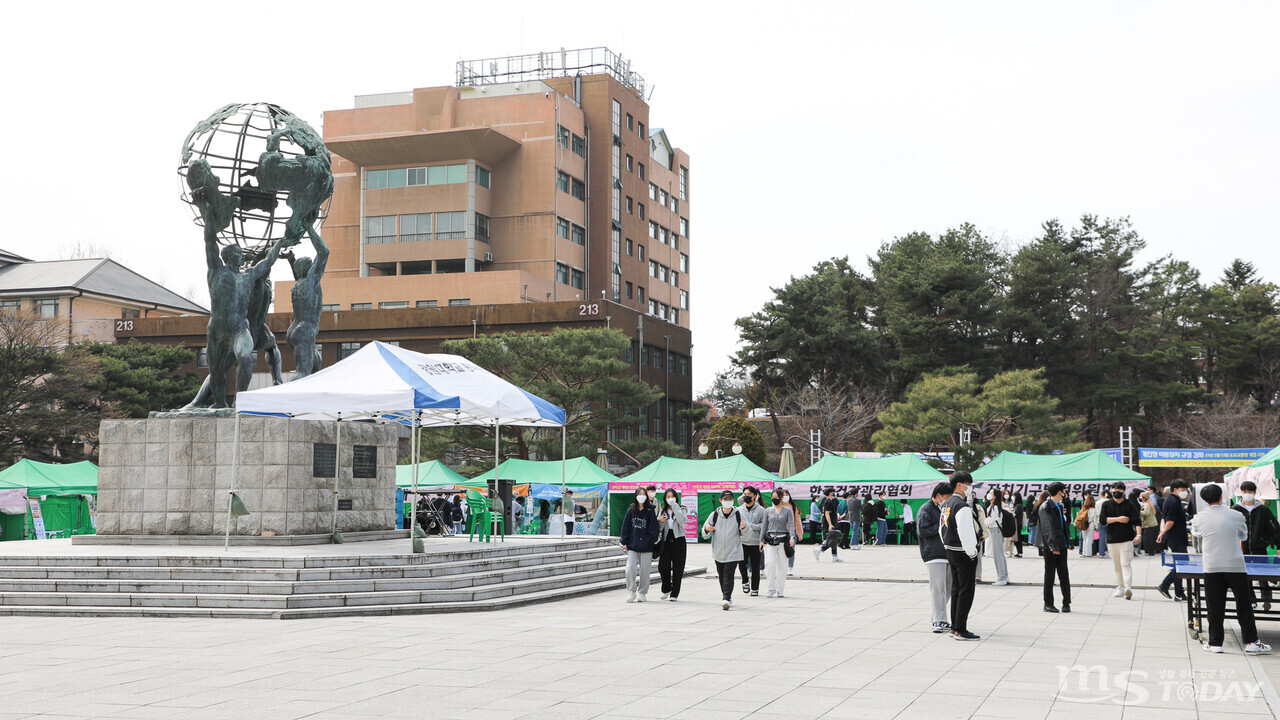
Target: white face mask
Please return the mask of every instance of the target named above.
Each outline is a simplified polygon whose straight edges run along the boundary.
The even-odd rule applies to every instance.
[[[1181,500],[1186,500],[1189,494],[1187,490],[1178,490],[1176,494]]]
[[[1254,503],[1255,499],[1255,495],[1251,493],[1247,493],[1242,495],[1242,499],[1245,504],[1250,505]]]
[[[644,504],[645,500],[647,499],[647,495],[643,494],[636,494],[636,502],[639,504]]]
[[[722,503],[722,508],[729,509],[733,507],[733,502],[730,500],[723,500]]]
[[[788,494],[788,496],[784,496],[783,501],[785,503],[790,504],[791,502],[791,498]]]
[[[674,498],[667,498],[666,502],[668,506],[675,506],[676,504],[676,499]]]

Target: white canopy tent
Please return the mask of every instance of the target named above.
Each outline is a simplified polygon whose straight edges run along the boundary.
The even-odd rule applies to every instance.
[[[420,427],[493,426],[495,435],[495,468],[500,461],[500,429],[502,425],[561,428],[564,458],[566,411],[481,368],[466,358],[447,354],[423,354],[375,341],[330,367],[291,383],[238,393],[236,400],[236,425],[231,494],[228,499],[226,545],[229,539],[235,472],[238,463],[239,419],[242,414],[337,421],[339,448],[343,421],[370,421],[411,426],[411,448],[416,459]],[[338,472],[335,471],[334,502],[334,527],[337,531]],[[417,490],[417,463],[412,487]]]

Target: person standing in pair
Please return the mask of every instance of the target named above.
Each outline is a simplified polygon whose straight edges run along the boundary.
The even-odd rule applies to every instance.
[[[1045,492],[1050,496],[1040,503],[1038,527],[1036,540],[1043,553],[1044,559],[1044,577],[1043,582],[1044,612],[1059,613],[1058,608],[1054,604],[1053,585],[1055,572],[1061,585],[1062,597],[1062,612],[1070,613],[1071,596],[1068,566],[1069,546],[1066,518],[1062,504],[1065,499],[1065,485],[1060,482],[1052,482]]]
[[[986,509],[986,516],[983,520],[986,527],[989,539],[988,544],[991,549],[997,577],[993,585],[998,586],[1008,585],[1008,573],[1006,556],[1004,547],[1003,524],[1003,492],[999,489],[991,489],[990,502]]]
[[[681,505],[676,490],[669,488],[664,491],[662,506],[659,510],[660,539],[659,572],[661,579],[662,600],[678,601],[687,557],[687,544],[685,533],[687,514]]]
[[[623,521],[620,532],[620,543],[627,552],[626,579],[628,593],[627,602],[646,602],[652,570],[653,549],[659,538],[660,527],[657,516],[648,496],[644,490],[637,490],[635,497],[635,502],[630,505]]]
[[[949,483],[938,483],[933,490],[931,499],[922,505],[918,513],[919,547],[922,559],[927,569],[932,607],[932,631],[938,634],[949,631],[952,627],[947,611],[947,604],[950,593],[949,571],[947,555],[941,539],[941,506],[953,494]]]
[[[737,567],[743,558],[741,532],[747,528],[739,512],[734,506],[732,491],[726,490],[721,495],[721,507],[712,513],[703,526],[703,537],[711,539],[713,559],[716,565],[718,578],[723,599],[722,609],[728,611],[732,605],[733,586]]]
[[[768,597],[783,597],[787,573],[786,566],[786,548],[793,544],[795,528],[794,522],[795,514],[793,510],[783,504],[783,491],[774,488],[771,495],[771,507],[765,511],[761,537],[760,548],[765,554],[766,564],[768,568]]]
[[[1157,538],[1157,544],[1164,543],[1168,550],[1175,553],[1186,553],[1188,549],[1188,539],[1187,516],[1183,504],[1189,496],[1188,484],[1185,480],[1176,479],[1169,485],[1172,491],[1164,500],[1162,505],[1163,519]],[[1156,589],[1166,598],[1178,601],[1185,601],[1184,581],[1177,579],[1175,566],[1169,572]],[[1176,584],[1171,595],[1170,588],[1176,580]]]
[[[1253,481],[1244,481],[1240,484],[1241,502],[1231,508],[1245,516],[1248,533],[1248,538],[1245,543],[1245,553],[1252,555],[1267,555],[1270,547],[1280,544],[1280,524],[1269,508],[1256,498],[1257,486]],[[1270,610],[1273,597],[1270,583],[1264,580],[1257,582],[1264,610]]]
[[[851,492],[846,494],[846,503],[847,507],[846,518],[849,523],[848,534],[843,547],[847,549],[857,549],[861,548],[860,535],[862,525],[863,501],[857,493]]]
[[[951,638],[959,640],[972,640],[981,639],[978,635],[969,631],[967,625],[968,617],[973,601],[979,550],[976,521],[968,500],[972,495],[973,479],[969,473],[961,471],[954,474],[949,482],[954,495],[941,504],[941,534],[949,565],[951,589]]]
[[[1245,517],[1222,506],[1222,487],[1213,483],[1201,488],[1200,497],[1208,505],[1196,514],[1192,526],[1193,535],[1200,538],[1203,552],[1204,590],[1208,613],[1209,638],[1204,650],[1214,653],[1223,653],[1224,625],[1227,589],[1235,598],[1236,614],[1246,654],[1262,654],[1271,652],[1271,647],[1259,639],[1252,605],[1255,599],[1248,579],[1242,546],[1247,541],[1249,533]]]
[[[886,545],[888,509],[885,500],[885,493],[879,492],[875,503],[876,531],[876,545],[881,546]]]
[[[1140,511],[1134,503],[1125,497],[1125,487],[1123,482],[1116,481],[1112,486],[1110,491],[1111,497],[1103,501],[1099,509],[1099,518],[1102,529],[1101,533],[1106,538],[1116,577],[1117,585],[1114,597],[1123,597],[1127,600],[1132,599],[1132,564],[1135,543],[1139,541]]]
[[[739,565],[742,578],[742,588],[744,595],[758,596],[759,586],[763,560],[763,553],[760,546],[765,515],[765,511],[758,501],[758,490],[751,486],[745,486],[742,496],[743,505],[738,509],[746,525],[742,532],[743,559]]]

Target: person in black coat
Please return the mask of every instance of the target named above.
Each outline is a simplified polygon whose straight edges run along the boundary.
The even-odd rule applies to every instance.
[[[635,496],[635,501],[630,505],[624,518],[620,532],[620,543],[627,552],[626,578],[628,594],[627,602],[646,602],[652,571],[653,551],[660,537],[660,524],[651,499],[644,489],[637,489]]]
[[[1245,481],[1240,484],[1241,502],[1233,505],[1232,509],[1244,515],[1248,532],[1248,538],[1245,542],[1245,552],[1250,555],[1267,555],[1270,546],[1280,545],[1280,524],[1265,503],[1256,498],[1256,484],[1251,481]],[[1264,610],[1271,610],[1272,590],[1269,581],[1258,581],[1258,593],[1261,597]]]
[[[1065,485],[1060,482],[1052,482],[1046,490],[1050,497],[1040,504],[1036,543],[1044,552],[1044,575],[1043,588],[1045,612],[1058,613],[1058,608],[1054,604],[1053,585],[1055,572],[1058,578],[1062,593],[1062,612],[1070,612],[1071,599],[1069,573],[1067,564],[1069,552],[1067,524],[1062,505],[1065,498]]]

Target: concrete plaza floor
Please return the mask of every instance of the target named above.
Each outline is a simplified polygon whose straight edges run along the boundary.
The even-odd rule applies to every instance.
[[[30,717],[191,718],[554,718],[629,717],[652,718],[1082,718],[1263,718],[1280,713],[1273,687],[1280,657],[1246,657],[1230,631],[1223,656],[1207,654],[1184,632],[1184,606],[1142,589],[1131,602],[1111,597],[1109,560],[1071,558],[1072,579],[1109,585],[1077,589],[1071,615],[1044,614],[1038,583],[1041,566],[1035,556],[1009,562],[1014,586],[979,586],[970,625],[983,640],[963,643],[929,632],[927,586],[916,582],[925,575],[915,548],[886,547],[845,554],[847,563],[816,562],[803,546],[784,599],[737,598],[733,610],[722,612],[713,576],[686,579],[680,603],[659,602],[656,587],[645,604],[625,604],[621,591],[491,613],[293,621],[0,617],[0,720]],[[1156,558],[1137,559],[1138,585],[1155,584],[1161,575]],[[689,563],[710,565],[709,548],[692,546]],[[1280,628],[1262,625],[1263,637],[1280,648]]]

